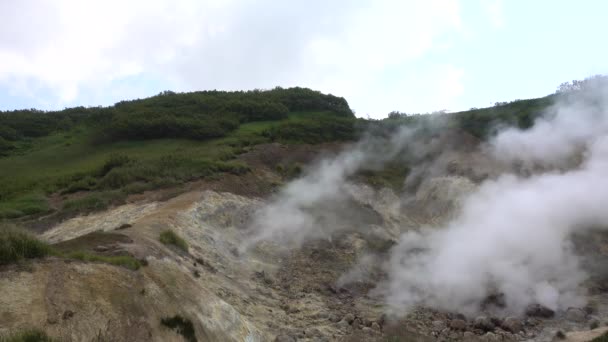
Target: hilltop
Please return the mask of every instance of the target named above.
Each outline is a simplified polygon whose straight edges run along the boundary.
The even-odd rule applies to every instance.
[[[552,103],[552,97],[510,102],[493,107],[450,114],[424,115],[409,115],[394,113],[384,120],[356,119],[345,99],[304,88],[277,88],[272,90],[239,92],[208,91],[188,93],[175,93],[168,91],[146,99],[122,101],[110,107],[70,108],[59,111],[20,110],[0,113],[0,218],[25,220],[53,214],[58,219],[105,208],[124,202],[127,196],[150,190],[177,186],[197,179],[212,178],[225,173],[241,175],[250,171],[250,166],[236,157],[258,145],[278,143],[288,146],[351,142],[370,132],[385,134],[402,125],[428,125],[429,132],[446,128],[457,128],[482,140],[492,133],[492,129],[506,125],[529,127],[542,110]],[[297,166],[283,165],[289,169]]]

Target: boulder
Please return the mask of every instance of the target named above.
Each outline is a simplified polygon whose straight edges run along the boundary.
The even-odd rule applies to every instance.
[[[486,316],[478,316],[474,321],[474,327],[477,329],[483,330],[485,332],[494,330],[495,326],[491,319]]]
[[[501,325],[503,329],[512,333],[516,333],[520,332],[523,328],[523,326],[521,320],[515,317],[508,317],[506,318],[505,318]]]
[[[461,319],[455,319],[451,321],[450,322],[449,327],[453,330],[463,331],[466,330],[467,326],[466,321],[465,321]]]
[[[534,317],[548,318],[552,318],[555,314],[555,312],[551,309],[539,304],[532,304],[527,307],[525,312],[527,316]]]
[[[565,314],[565,318],[570,321],[580,323],[584,322],[586,319],[587,314],[586,313],[583,309],[570,307],[566,310]]]

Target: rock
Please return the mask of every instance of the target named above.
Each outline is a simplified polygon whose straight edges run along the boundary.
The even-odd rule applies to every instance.
[[[506,317],[502,323],[502,328],[512,333],[516,333],[520,332],[523,328],[523,326],[521,322],[518,318],[514,317]]]
[[[497,335],[491,332],[487,332],[484,336],[483,334],[482,340],[485,341],[490,342],[499,341],[501,340],[500,336]]]
[[[361,322],[359,318],[356,318],[352,323],[352,327],[355,329],[357,329],[361,326]]]
[[[475,334],[469,331],[465,331],[463,335],[463,340],[466,341],[470,341],[474,339],[476,337]]]
[[[343,329],[347,330],[345,329],[350,329],[350,325],[347,321],[343,319],[344,320],[339,321],[337,324],[339,328]]]
[[[449,327],[454,330],[462,331],[466,330],[467,325],[465,321],[461,319],[455,319],[451,321],[450,322]]]
[[[347,322],[348,324],[352,324],[354,322],[355,318],[355,316],[353,314],[349,313],[344,316],[342,320]]]
[[[565,318],[570,321],[580,323],[584,322],[586,319],[587,314],[586,313],[583,309],[570,307],[572,308],[567,309],[565,314]]]
[[[440,320],[437,320],[432,322],[432,327],[433,331],[441,332],[442,330],[446,328],[446,324],[444,321]]]
[[[371,329],[372,329],[376,331],[380,331],[381,329],[380,325],[376,322],[373,322],[371,325]]]
[[[309,338],[312,337],[319,336],[321,335],[320,331],[316,328],[307,328],[304,332],[305,336]]]
[[[525,312],[527,316],[533,317],[550,318],[554,316],[555,312],[552,310],[546,307],[539,304],[532,304],[527,307]]]
[[[105,252],[109,250],[109,247],[107,246],[101,245],[97,245],[99,246],[94,247],[94,251],[99,252]]]
[[[336,314],[332,313],[330,315],[329,313],[328,320],[331,322],[335,322],[333,323],[340,321],[339,317]]]
[[[63,314],[62,318],[65,320],[66,320],[74,316],[75,313],[74,312],[70,310],[66,310]]]
[[[288,335],[279,335],[275,338],[274,342],[296,342],[296,339]]]
[[[562,340],[566,338],[566,335],[560,330],[558,330],[555,335],[555,339],[560,340]]]
[[[372,335],[374,331],[370,328],[368,327],[364,327],[361,329],[365,334]]]
[[[482,330],[485,332],[494,330],[495,326],[491,319],[486,316],[478,316],[474,321],[474,327],[478,329]]]
[[[121,230],[126,229],[132,227],[132,225],[128,223],[123,223],[125,224],[122,224],[115,229],[117,230]]]

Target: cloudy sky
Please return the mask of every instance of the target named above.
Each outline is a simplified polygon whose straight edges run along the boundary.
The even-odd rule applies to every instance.
[[[110,0],[0,0],[0,109],[30,108],[55,109],[78,105],[91,106],[112,104],[120,100],[152,96],[163,90],[185,91],[211,89],[243,89],[304,86],[345,97],[359,116],[384,117],[390,111],[425,112],[443,109],[454,110],[488,106],[492,102],[542,96],[554,91],[560,82],[608,72],[608,46],[604,42],[608,29],[608,1],[598,0],[569,1],[565,0],[332,0],[283,1],[279,0],[202,0],[198,1]]]

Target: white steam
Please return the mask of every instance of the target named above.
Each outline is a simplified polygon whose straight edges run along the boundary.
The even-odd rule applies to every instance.
[[[402,312],[418,304],[442,309],[471,313],[478,311],[482,302],[491,294],[504,294],[508,312],[519,313],[530,303],[539,303],[553,309],[562,309],[583,304],[579,286],[585,278],[569,238],[574,233],[608,225],[608,211],[604,208],[608,195],[608,119],[605,88],[600,88],[576,101],[570,100],[557,106],[550,118],[541,121],[530,130],[524,131],[510,129],[497,136],[491,143],[491,152],[503,161],[518,161],[544,167],[572,167],[567,171],[552,171],[535,174],[527,178],[507,174],[485,182],[464,201],[461,211],[454,220],[443,227],[405,233],[393,251],[390,265],[387,301],[395,311]]]
[[[344,215],[350,214],[340,204],[344,203],[349,196],[350,189],[347,179],[363,167],[376,168],[382,167],[382,164],[398,155],[410,140],[414,131],[405,127],[387,140],[370,138],[362,141],[333,158],[321,160],[316,166],[305,172],[304,176],[287,184],[271,202],[255,214],[251,227],[255,234],[243,244],[242,249],[247,249],[261,241],[270,241],[300,245],[306,240],[323,237],[331,237],[332,233],[343,228]]]
[[[555,310],[582,305],[585,299],[580,286],[587,276],[580,266],[571,239],[572,234],[608,226],[608,176],[608,87],[602,86],[565,96],[541,119],[530,129],[523,131],[512,128],[504,130],[482,148],[484,152],[500,162],[504,171],[482,183],[465,197],[451,221],[440,227],[428,227],[404,232],[386,264],[387,281],[378,287],[393,312],[402,313],[418,305],[471,314],[479,311],[485,299],[492,295],[504,295],[506,312],[521,313],[528,304],[539,303]],[[332,233],[349,227],[344,222],[350,212],[340,205],[349,199],[349,177],[365,166],[380,166],[407,150],[409,156],[430,156],[424,153],[433,146],[416,146],[415,130],[403,129],[387,140],[366,139],[334,158],[321,161],[301,178],[290,183],[266,206],[256,213],[251,226],[253,235],[244,245],[245,250],[263,240],[300,245],[309,238],[330,237]],[[527,173],[510,173],[514,165]]]

